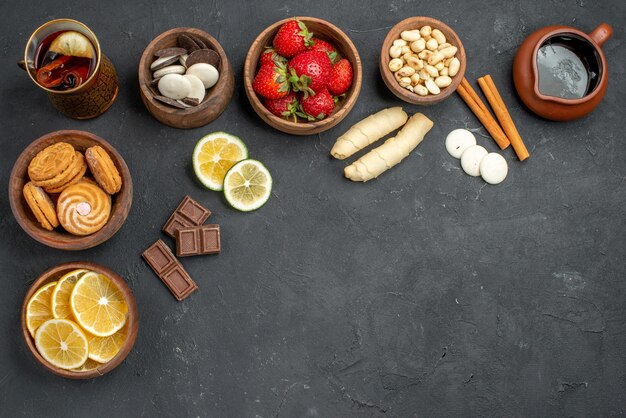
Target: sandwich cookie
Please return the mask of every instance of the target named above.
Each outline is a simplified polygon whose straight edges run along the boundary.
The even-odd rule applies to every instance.
[[[85,153],[85,156],[90,169],[96,181],[107,194],[114,194],[120,191],[122,184],[122,180],[118,170],[107,152],[101,147],[96,145],[87,149]]]
[[[23,194],[26,201],[32,212],[37,220],[43,228],[50,231],[59,225],[59,223],[53,202],[41,187],[37,186],[31,182],[28,182],[23,189]]]

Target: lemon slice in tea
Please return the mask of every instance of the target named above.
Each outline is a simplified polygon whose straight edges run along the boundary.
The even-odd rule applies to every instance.
[[[70,307],[73,315],[79,325],[90,334],[101,337],[106,337],[112,335],[123,327],[127,321],[128,308],[124,296],[117,286],[105,275],[90,271],[82,276],[75,285],[70,297]]]
[[[51,296],[51,311],[54,318],[61,319],[71,319],[73,318],[70,306],[70,296],[75,284],[83,275],[89,271],[85,269],[78,269],[70,272],[60,278],[55,286]]]
[[[72,321],[65,319],[50,319],[42,324],[37,330],[35,334],[35,344],[37,349],[44,359],[53,365],[60,368],[67,369],[74,369],[83,365],[86,361],[88,357],[88,342],[86,336],[78,326]]]
[[[90,59],[94,57],[95,53],[94,47],[88,38],[81,33],[74,31],[65,31],[53,40],[48,50],[62,55],[69,56],[89,58]]]
[[[258,209],[266,203],[270,196],[272,188],[272,178],[269,172],[265,166],[257,160],[248,159],[235,164],[228,172],[224,180],[224,190],[225,198],[232,207],[238,210],[246,212]]]
[[[26,319],[27,327],[32,337],[34,337],[35,332],[40,325],[46,321],[53,318],[51,307],[51,295],[57,283],[56,281],[44,285],[36,291],[27,304],[26,315]]]
[[[224,132],[216,132],[207,135],[200,139],[195,146],[192,159],[195,173],[200,182],[206,187],[215,191],[223,191],[224,178],[229,169],[238,162],[249,157],[246,145],[237,137]]]

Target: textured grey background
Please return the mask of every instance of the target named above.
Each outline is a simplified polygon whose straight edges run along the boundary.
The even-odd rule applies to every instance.
[[[0,209],[0,277],[0,416],[151,416],[314,417],[377,416],[626,416],[625,226],[626,152],[623,129],[626,91],[623,40],[626,9],[622,1],[462,2],[302,2],[161,1],[124,1],[4,2],[0,19],[2,154]],[[489,72],[497,83],[531,153],[531,159],[519,164],[510,149],[503,153],[511,167],[506,181],[497,188],[463,174],[444,148],[445,134],[457,127],[473,129],[482,145],[494,151],[495,145],[457,95],[429,109],[403,105],[408,112],[422,111],[436,123],[420,147],[406,161],[374,182],[356,185],[342,178],[343,162],[329,159],[329,150],[338,135],[359,119],[384,107],[402,104],[384,88],[377,69],[379,48],[388,28],[410,15],[428,15],[447,21],[464,41],[469,60],[466,76],[470,81]],[[135,194],[130,217],[116,236],[96,249],[75,253],[48,249],[29,238],[12,218],[6,191],[10,169],[23,147],[44,133],[64,128],[89,130],[109,140],[124,155],[133,175]],[[343,124],[318,136],[300,138],[287,136],[264,125],[249,106],[240,81],[245,55],[256,34],[272,22],[295,14],[322,17],[341,27],[353,39],[363,59],[364,83],[358,103]],[[54,377],[36,364],[19,336],[19,309],[30,282],[46,268],[69,260],[89,260],[109,266],[125,277],[136,296],[141,317],[140,332],[134,349],[120,367],[105,377],[83,383]],[[602,20],[613,24],[616,34],[605,46],[611,80],[605,100],[593,114],[579,121],[561,124],[541,120],[524,109],[514,92],[510,74],[514,53],[524,37],[545,24],[566,24],[589,32]],[[139,99],[136,70],[141,51],[157,34],[176,26],[194,26],[210,32],[222,43],[237,73],[236,95],[224,114],[209,126],[184,132],[161,125],[148,114]],[[121,92],[114,106],[99,119],[80,123],[57,114],[45,97],[15,65],[29,34],[45,20],[71,16],[91,26],[121,77]],[[179,304],[142,261],[139,253],[158,238],[166,238],[159,229],[185,193],[209,206],[223,231],[223,254],[182,261],[201,290]],[[194,179],[189,158],[198,137],[222,129],[244,138],[253,157],[264,161],[274,176],[274,193],[267,205],[255,213],[241,214],[229,208],[219,194],[204,190]]]

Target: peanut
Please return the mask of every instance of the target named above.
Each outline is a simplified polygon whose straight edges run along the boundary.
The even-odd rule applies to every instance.
[[[415,56],[411,56],[406,59],[406,61],[407,65],[415,69],[415,70],[419,70],[423,68],[424,65],[422,60]]]
[[[450,77],[448,76],[440,76],[434,79],[435,83],[438,87],[442,88],[446,87],[450,85],[452,81]]]
[[[397,39],[393,41],[393,45],[402,47],[408,45],[407,41],[402,39]]]
[[[435,65],[434,66],[439,72],[443,69],[445,68],[444,63],[441,61],[439,62]]]
[[[440,89],[436,84],[434,80],[432,79],[428,79],[425,81],[425,85],[428,90],[431,94],[439,94],[441,90]]]
[[[457,48],[453,46],[450,46],[439,51],[443,54],[445,58],[449,58],[454,57],[457,52]]]
[[[426,46],[427,49],[433,51],[437,50],[438,46],[438,43],[435,38],[431,38],[431,39],[427,41]]]
[[[414,92],[421,96],[425,96],[429,94],[429,90],[424,86],[419,84],[414,87]]]
[[[418,73],[414,73],[410,78],[413,86],[415,86],[419,84],[420,82],[420,78]]]
[[[403,54],[410,53],[411,51],[410,47],[407,45],[401,47],[401,53]]]
[[[426,49],[422,51],[418,54],[418,57],[421,59],[426,59],[430,57],[433,53],[432,51]]]
[[[430,65],[426,65],[425,68],[426,72],[430,75],[429,76],[434,78],[435,77],[439,76],[438,70],[434,67]]]
[[[460,68],[460,61],[455,56],[450,63],[448,69],[449,67],[448,75],[451,77],[455,76],[458,72]]]
[[[410,47],[412,51],[418,53],[424,50],[426,46],[426,41],[423,39],[419,39],[411,43]]]
[[[446,39],[444,34],[438,29],[434,29],[431,31],[431,35],[439,44],[443,44],[446,43]]]
[[[428,62],[430,65],[434,65],[440,62],[445,58],[442,52],[441,51],[437,51],[428,57]]]
[[[391,58],[396,58],[400,57],[401,53],[401,47],[399,46],[394,45],[390,47],[389,54]]]
[[[449,71],[448,67],[446,67],[442,68],[439,72],[440,76],[448,76]]]
[[[422,37],[430,36],[432,30],[431,26],[427,25],[426,25],[422,27],[419,32]]]
[[[402,77],[409,77],[415,74],[415,69],[409,66],[404,66],[398,71]]]
[[[417,40],[421,38],[420,32],[417,30],[411,30],[409,31],[403,31],[400,36],[401,36],[401,39],[407,42],[412,42]]]
[[[399,82],[400,86],[404,88],[408,86],[411,86],[411,81],[410,77],[402,77]]]
[[[402,68],[403,64],[403,61],[399,58],[395,58],[389,61],[389,69],[394,73]]]

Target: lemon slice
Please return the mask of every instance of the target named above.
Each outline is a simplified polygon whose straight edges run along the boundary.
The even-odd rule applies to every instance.
[[[85,363],[77,368],[71,369],[74,371],[79,372],[83,372],[95,369],[100,366],[104,365],[93,360],[88,358]]]
[[[70,307],[73,315],[79,325],[90,334],[101,337],[110,336],[122,328],[126,322],[128,312],[128,308],[122,293],[110,279],[104,275],[91,271],[84,274],[76,283],[70,297]]]
[[[88,336],[89,354],[90,359],[99,363],[105,363],[111,360],[119,352],[126,339],[128,326],[124,326],[124,327],[112,335],[107,337]]]
[[[79,367],[84,364],[88,357],[88,344],[86,336],[75,323],[66,319],[50,319],[42,324],[37,330],[35,334],[35,344],[42,357],[54,366],[65,369],[74,369]]]
[[[195,146],[192,159],[195,173],[200,182],[206,187],[215,191],[223,191],[224,178],[229,169],[238,162],[244,159],[248,158],[248,150],[244,143],[237,137],[224,132],[216,132],[207,135],[200,139]]]
[[[30,333],[34,338],[35,332],[40,325],[46,321],[53,318],[53,315],[51,309],[51,296],[55,286],[58,283],[55,281],[47,284],[38,289],[29,301],[27,305],[26,316],[27,327]]]
[[[224,192],[226,199],[231,206],[238,210],[246,212],[258,209],[266,203],[270,196],[272,188],[272,178],[269,172],[265,166],[257,160],[247,159],[236,164],[229,170],[224,179]]]
[[[75,284],[83,275],[89,271],[85,269],[78,269],[70,272],[60,278],[53,290],[51,296],[51,311],[54,318],[61,319],[71,319],[73,318],[70,306],[70,296]]]
[[[62,55],[88,58],[90,59],[94,57],[95,53],[94,49],[89,39],[84,35],[75,31],[66,31],[61,34],[50,44],[49,51],[55,52]]]

